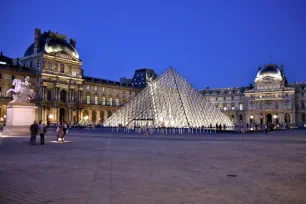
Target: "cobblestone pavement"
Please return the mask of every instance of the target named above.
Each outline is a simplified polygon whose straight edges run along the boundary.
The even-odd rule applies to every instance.
[[[28,146],[29,137],[0,137],[0,203],[105,203],[120,204],[129,203],[136,204],[153,203],[172,204],[213,203],[220,204],[225,203],[242,204],[251,203],[262,204],[266,203],[295,204],[306,204],[306,130],[297,130],[274,132],[273,135],[265,136],[261,133],[256,133],[243,135],[226,133],[222,134],[183,136],[171,135],[146,137],[141,134],[103,133],[98,130],[74,130],[69,132],[65,143],[61,144],[53,142],[55,138],[51,130],[46,137],[46,145]]]

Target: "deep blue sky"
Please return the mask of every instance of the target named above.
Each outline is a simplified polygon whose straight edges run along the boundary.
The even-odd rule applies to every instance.
[[[0,9],[1,26],[0,31],[0,48],[4,54],[13,58],[22,56],[27,48],[34,40],[34,28],[40,28],[44,31],[52,30],[64,34],[77,40],[77,49],[83,62],[85,75],[115,80],[123,76],[132,77],[135,69],[146,67],[154,69],[159,74],[171,65],[199,90],[208,86],[212,88],[248,85],[253,82],[259,65],[271,62],[271,54],[273,63],[284,64],[287,77],[289,82],[298,81],[306,82],[306,0],[213,0],[209,1],[201,0],[149,0],[114,0],[78,1],[54,0],[50,1],[36,0],[21,1],[17,0],[1,0]]]

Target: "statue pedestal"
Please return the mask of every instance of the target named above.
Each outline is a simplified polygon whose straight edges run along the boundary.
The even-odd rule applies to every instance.
[[[4,128],[3,127],[3,131],[2,135],[17,136],[30,136],[30,129],[29,131],[30,125],[34,123],[35,117],[35,111],[37,107],[35,104],[29,103],[9,103],[7,106],[7,113],[6,124]]]

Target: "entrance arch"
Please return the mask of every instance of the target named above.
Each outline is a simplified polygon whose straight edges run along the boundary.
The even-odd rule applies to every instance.
[[[65,120],[65,109],[63,108],[60,109],[59,121],[62,122]]]
[[[267,114],[266,117],[266,122],[268,123],[272,123],[272,114]]]
[[[291,114],[287,113],[285,115],[285,123],[290,123],[291,122],[290,115]]]

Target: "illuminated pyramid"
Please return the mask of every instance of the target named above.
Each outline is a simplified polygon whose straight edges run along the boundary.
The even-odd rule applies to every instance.
[[[195,89],[181,76],[178,73],[174,68],[170,67],[160,76],[156,80],[149,82],[147,87],[143,90],[103,123],[106,126],[117,126],[121,125],[124,127],[144,126],[157,127],[178,127],[176,128],[185,127],[209,127],[210,123],[214,128],[216,123],[228,126],[233,126],[233,124],[228,117],[223,114],[220,110],[214,107],[200,92]]]

